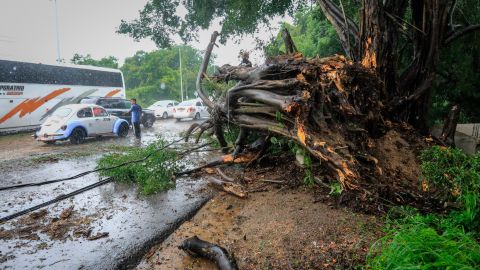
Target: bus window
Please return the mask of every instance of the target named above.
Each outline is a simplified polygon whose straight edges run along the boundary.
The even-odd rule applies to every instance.
[[[80,118],[94,117],[93,116],[91,108],[84,108],[82,109],[77,112],[77,116]]]

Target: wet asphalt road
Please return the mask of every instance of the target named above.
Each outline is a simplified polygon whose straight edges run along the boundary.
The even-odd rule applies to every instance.
[[[17,237],[10,239],[0,239],[0,269],[105,269],[128,268],[135,264],[147,250],[151,246],[160,242],[180,224],[196,212],[211,195],[205,191],[204,181],[185,178],[177,179],[177,188],[147,197],[138,195],[136,188],[125,184],[113,183],[108,184],[47,207],[48,212],[45,219],[58,218],[62,211],[72,206],[76,217],[84,217],[90,220],[88,227],[92,229],[91,235],[108,232],[108,237],[88,241],[85,237],[75,237],[71,231],[66,234],[70,236],[60,240],[52,240],[46,233],[39,230],[34,238],[24,239]],[[136,141],[131,135],[125,139],[115,138],[91,140],[82,145],[72,145],[65,143],[49,146],[36,142],[26,134],[0,137],[0,187],[20,183],[38,182],[73,175],[94,168],[98,160],[110,144],[130,145],[147,144],[160,135],[169,140],[177,139],[180,132],[185,130],[194,122],[184,121],[177,123],[173,120],[156,121],[152,129],[143,129],[143,136],[141,142]],[[0,216],[6,216],[70,192],[98,181],[98,175],[92,174],[75,180],[36,187],[31,187],[0,192]],[[52,154],[56,155],[54,161],[37,164],[27,162],[32,159]],[[0,231],[15,229],[18,225],[18,218],[0,225]],[[194,153],[189,157],[196,161],[207,158],[201,153]],[[77,158],[62,158],[76,151],[84,153]]]

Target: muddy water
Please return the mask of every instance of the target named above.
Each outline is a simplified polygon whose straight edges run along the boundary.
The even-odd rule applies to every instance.
[[[0,239],[0,269],[30,269],[34,268],[57,269],[101,269],[124,268],[137,261],[148,248],[165,238],[174,228],[191,215],[211,196],[206,192],[202,181],[187,179],[177,179],[177,188],[148,197],[139,196],[135,187],[116,183],[110,183],[45,208],[48,212],[38,223],[37,231],[32,230],[21,238],[17,235],[7,239]],[[147,144],[156,138],[159,134],[172,140],[178,137],[178,133],[189,127],[192,122],[175,123],[171,120],[157,122],[153,129],[144,130],[143,137],[140,143],[131,137],[119,139],[90,140],[81,146],[73,146],[66,143],[50,146],[31,144],[31,138],[21,135],[3,137],[0,142],[3,161],[0,166],[1,173],[0,186],[22,183],[38,182],[73,175],[95,167],[97,159],[101,157],[104,145],[113,144],[128,145]],[[98,181],[98,175],[92,174],[75,180],[47,185],[0,192],[0,216],[6,216],[70,192]],[[51,219],[60,219],[62,211],[73,206],[73,215],[65,219],[89,220],[86,225],[93,236],[108,233],[107,237],[92,240],[74,235],[75,225],[56,241],[47,233],[52,227]],[[24,167],[18,167],[8,162],[25,159],[32,154],[38,155],[56,153],[80,151],[92,151],[91,155],[75,159],[61,159],[55,162],[50,162]],[[0,225],[0,230],[8,231],[17,229],[23,225],[18,218]],[[200,160],[205,157],[195,152],[190,158]],[[8,155],[13,155],[14,159],[7,159]],[[15,148],[22,148],[17,152]]]

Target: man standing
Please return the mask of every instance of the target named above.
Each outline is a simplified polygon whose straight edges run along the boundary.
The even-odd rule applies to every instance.
[[[136,103],[136,99],[134,98],[133,98],[129,101],[131,101],[131,108],[127,114],[131,113],[131,121],[134,129],[135,137],[138,139],[140,139],[141,135],[140,124],[140,120],[142,112],[142,110],[141,106]]]

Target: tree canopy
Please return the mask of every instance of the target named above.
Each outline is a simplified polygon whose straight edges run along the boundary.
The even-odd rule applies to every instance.
[[[150,105],[155,101],[161,99],[172,99],[181,100],[180,69],[180,49],[182,56],[182,74],[183,80],[184,98],[194,98],[196,76],[202,59],[201,55],[199,51],[189,46],[174,46],[167,49],[161,49],[150,52],[139,51],[133,56],[125,59],[125,63],[121,68],[125,78],[125,82],[128,96],[137,98],[145,105]]]
[[[135,97],[144,106],[150,105],[156,101],[162,99],[170,99],[181,100],[180,71],[180,51],[182,55],[182,67],[184,98],[194,98],[195,94],[195,82],[199,66],[202,60],[201,52],[190,46],[174,46],[167,49],[161,49],[150,52],[138,51],[131,57],[127,57],[124,63],[120,68],[124,76],[127,97]],[[118,68],[118,60],[112,56],[105,57],[98,60],[93,58],[88,53],[86,56],[75,54],[71,60],[72,63],[80,65],[88,65],[113,68]]]
[[[139,18],[129,22],[122,20],[118,30],[119,33],[128,34],[135,39],[151,38],[159,47],[164,48],[170,46],[173,41],[173,37],[177,35],[187,42],[196,38],[199,29],[208,29],[212,22],[219,19],[222,26],[220,40],[223,44],[230,36],[239,36],[257,32],[260,25],[268,27],[271,19],[277,16],[281,16],[287,13],[292,15],[300,8],[312,2],[307,0],[286,0],[268,1],[246,0],[212,1],[202,0],[198,1],[188,0],[181,1],[177,0],[150,0],[140,12]],[[180,16],[178,11],[182,5],[186,10],[186,16]]]
[[[112,56],[104,57],[98,60],[92,58],[90,54],[85,55],[81,55],[76,53],[72,58],[70,61],[71,63],[79,65],[88,65],[102,67],[112,68],[117,69],[118,67],[118,59]]]

